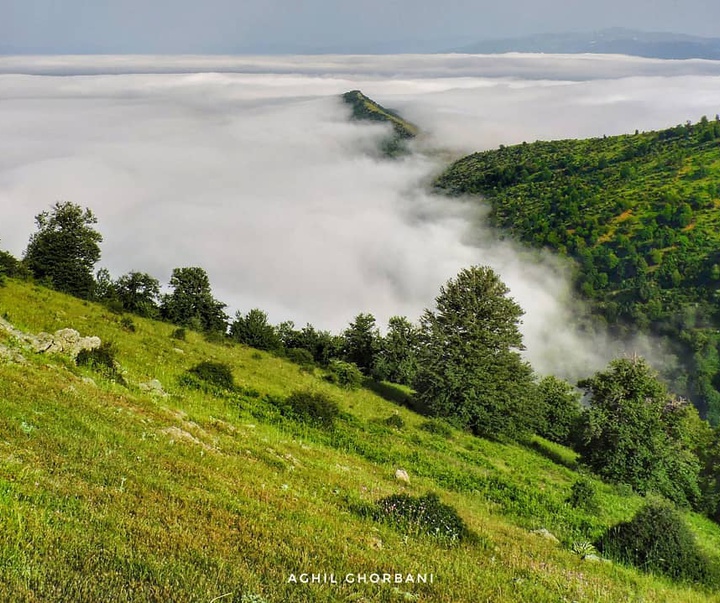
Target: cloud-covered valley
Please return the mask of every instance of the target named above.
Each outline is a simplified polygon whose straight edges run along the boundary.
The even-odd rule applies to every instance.
[[[563,265],[501,240],[483,224],[485,209],[478,201],[452,200],[430,194],[426,186],[452,156],[525,140],[594,136],[669,126],[718,112],[720,105],[720,64],[707,61],[654,61],[621,57],[551,57],[513,55],[459,63],[456,57],[327,57],[157,59],[154,75],[150,58],[0,58],[0,246],[20,256],[34,227],[32,217],[58,200],[69,200],[95,211],[104,240],[102,264],[116,277],[130,270],[147,271],[166,283],[173,267],[201,265],[208,271],[216,295],[233,310],[265,309],[273,322],[292,320],[334,330],[341,330],[359,311],[373,312],[382,324],[395,313],[415,319],[432,303],[441,285],[465,266],[480,263],[496,267],[526,312],[524,326],[529,358],[539,370],[581,375],[601,364],[612,351],[567,327],[568,282]],[[400,161],[383,161],[373,152],[386,129],[350,122],[337,94],[355,88],[400,111],[427,131],[413,155]]]

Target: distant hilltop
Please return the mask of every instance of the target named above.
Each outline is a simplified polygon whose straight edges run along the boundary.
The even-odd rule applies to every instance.
[[[540,34],[523,37],[487,40],[452,49],[455,52],[475,54],[490,54],[512,52],[553,53],[568,54],[583,53],[610,54],[621,54],[660,59],[687,59],[694,58],[720,60],[720,39],[664,32],[646,32],[622,28],[611,28],[593,32],[573,32]]]
[[[405,154],[409,151],[406,145],[407,141],[416,137],[420,131],[416,125],[404,119],[396,112],[382,106],[365,95],[359,89],[343,93],[342,98],[352,109],[351,119],[359,121],[370,121],[388,123],[393,127],[393,133],[382,144],[382,150],[385,155],[393,157]]]

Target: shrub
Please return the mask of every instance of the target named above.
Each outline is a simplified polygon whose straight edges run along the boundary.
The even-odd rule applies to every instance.
[[[77,366],[87,366],[99,372],[109,378],[123,385],[126,385],[125,380],[119,370],[119,363],[116,361],[117,349],[113,343],[107,341],[102,343],[99,347],[91,350],[85,349],[80,351],[76,357],[75,361]]]
[[[121,327],[125,330],[129,332],[136,332],[136,326],[132,318],[127,316],[123,316],[120,322]]]
[[[205,361],[189,369],[188,373],[205,384],[215,386],[222,389],[231,390],[235,390],[235,384],[231,368],[228,364],[219,362]]]
[[[314,365],[314,359],[312,353],[308,350],[304,348],[290,348],[286,350],[286,355],[289,360],[294,363],[306,367]]]
[[[427,535],[437,539],[447,544],[455,544],[468,539],[472,539],[472,535],[462,518],[458,515],[454,508],[441,502],[436,493],[429,493],[420,497],[415,497],[405,494],[392,495],[381,499],[376,502],[373,516],[375,520],[387,523],[410,536]]]
[[[593,483],[588,477],[581,477],[573,483],[570,494],[567,501],[573,508],[579,508],[591,513],[597,512],[599,508],[599,504],[597,498],[597,493]]]
[[[632,565],[646,571],[663,574],[675,580],[700,582],[708,585],[717,584],[717,570],[712,567],[707,557],[698,549],[694,536],[678,512],[669,502],[662,500],[651,500],[640,509],[633,519],[610,528],[597,544],[598,549],[605,555],[618,561]]]
[[[329,373],[326,379],[330,382],[350,390],[358,389],[362,385],[364,378],[363,374],[355,364],[333,359],[328,366]]]
[[[293,392],[285,401],[285,408],[280,410],[287,416],[300,421],[324,427],[331,427],[340,413],[337,403],[324,393],[315,391],[305,390]]]
[[[116,299],[109,299],[104,302],[105,307],[112,313],[117,315],[121,315],[124,311],[124,307],[120,301]]]
[[[182,341],[186,341],[186,329],[182,327],[178,327],[180,328],[177,328],[172,332],[170,337],[177,340]]]
[[[420,428],[432,434],[438,435],[445,438],[450,438],[452,435],[452,428],[447,423],[440,419],[433,418],[425,421],[420,426]]]
[[[387,426],[398,429],[402,429],[405,425],[405,423],[401,416],[397,413],[393,413],[393,414],[386,418],[384,422]]]

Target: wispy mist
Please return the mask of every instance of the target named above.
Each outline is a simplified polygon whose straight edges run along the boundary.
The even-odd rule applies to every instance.
[[[338,331],[359,312],[372,311],[382,323],[397,313],[416,319],[448,278],[470,264],[487,264],[498,270],[525,311],[524,326],[529,358],[538,370],[576,376],[597,368],[616,350],[614,344],[575,332],[568,321],[569,283],[563,263],[502,240],[484,224],[484,205],[430,194],[426,186],[451,155],[533,139],[602,135],[671,125],[716,112],[720,93],[720,65],[706,61],[668,62],[620,58],[512,57],[484,60],[477,75],[468,61],[459,70],[456,57],[433,57],[424,64],[420,57],[302,58],[298,57],[243,59],[243,69],[255,73],[179,73],[218,66],[219,59],[166,59],[176,73],[157,75],[125,72],[149,70],[148,59],[0,59],[0,204],[0,245],[20,255],[34,227],[33,216],[57,200],[68,200],[93,209],[104,237],[102,262],[116,277],[130,270],[146,271],[166,282],[173,267],[199,264],[208,270],[216,295],[234,311],[262,307],[274,322],[288,319]],[[386,106],[398,108],[427,131],[413,155],[400,161],[384,161],[374,152],[385,128],[352,123],[336,95],[357,87]],[[116,75],[70,75],[95,71]]]

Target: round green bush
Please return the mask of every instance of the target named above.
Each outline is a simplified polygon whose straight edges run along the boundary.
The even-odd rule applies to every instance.
[[[326,379],[330,382],[350,390],[358,389],[362,384],[364,380],[364,376],[356,364],[333,359],[329,364],[328,369],[329,373]]]
[[[588,478],[583,476],[573,483],[570,494],[567,501],[572,507],[581,509],[591,513],[595,513],[599,510],[599,506],[596,489],[592,481]]]
[[[677,581],[699,582],[708,585],[717,585],[717,570],[711,564],[709,560],[698,548],[694,536],[672,504],[663,500],[651,500],[640,509],[633,519],[610,528],[595,546],[606,556],[646,571],[665,575]]]
[[[411,536],[427,535],[449,544],[453,544],[473,538],[465,523],[454,508],[441,502],[437,494],[429,493],[423,496],[417,497],[406,494],[392,495],[381,499],[376,502],[373,516],[376,521],[382,521]]]
[[[285,414],[296,420],[324,427],[331,427],[336,419],[340,414],[340,410],[336,402],[327,395],[321,392],[306,390],[300,390],[292,393],[285,401],[286,408],[284,414]]]
[[[231,368],[228,364],[219,362],[205,361],[189,369],[188,373],[202,382],[214,386],[227,390],[231,390],[235,389],[235,384]]]
[[[85,366],[90,368],[123,385],[126,385],[125,380],[119,370],[117,360],[116,362],[117,349],[113,342],[105,341],[98,348],[92,349],[84,349],[79,352],[75,360],[77,366]]]

